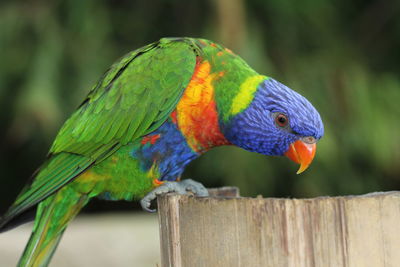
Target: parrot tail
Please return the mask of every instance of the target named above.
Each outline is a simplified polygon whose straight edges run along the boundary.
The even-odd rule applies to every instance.
[[[89,197],[78,192],[67,186],[43,201],[39,204],[32,233],[18,264],[18,267],[43,267],[47,266],[68,224],[87,203],[89,199]]]

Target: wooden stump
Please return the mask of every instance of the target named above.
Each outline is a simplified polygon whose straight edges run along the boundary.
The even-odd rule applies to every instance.
[[[374,193],[360,196],[324,197],[309,199],[245,198],[238,197],[236,191],[231,188],[219,190],[212,190],[212,197],[202,198],[169,194],[158,198],[162,266],[187,267],[205,266],[209,267],[218,266],[228,267],[241,266],[249,267],[258,266],[269,267],[292,266],[296,267],[311,266],[358,266],[363,267],[400,266],[400,192]]]

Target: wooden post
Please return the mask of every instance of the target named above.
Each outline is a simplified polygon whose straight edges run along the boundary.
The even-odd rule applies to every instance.
[[[230,194],[220,197],[227,191],[213,191],[213,197],[202,198],[169,194],[158,198],[158,204],[161,244],[161,259],[163,267],[195,267],[199,266],[210,267],[218,266],[227,267],[243,266],[278,267],[284,266],[303,267],[319,266],[324,267],[356,266],[363,267],[400,266],[400,192],[373,193],[359,196],[329,197],[321,197],[310,199],[244,198],[236,197],[234,192],[230,189]]]

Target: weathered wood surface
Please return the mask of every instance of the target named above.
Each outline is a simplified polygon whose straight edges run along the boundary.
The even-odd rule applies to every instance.
[[[187,267],[240,266],[251,267],[255,266],[272,267],[288,266],[299,267],[319,266],[336,267],[344,266],[359,267],[400,266],[400,192],[387,192],[356,196],[334,197],[322,197],[310,199],[244,198],[232,197],[219,197],[199,198],[169,194],[158,199],[161,246],[161,256],[162,266]]]

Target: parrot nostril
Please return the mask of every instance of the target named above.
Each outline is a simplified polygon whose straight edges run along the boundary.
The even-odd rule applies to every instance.
[[[312,136],[306,136],[308,137],[304,137],[303,136],[302,141],[308,144],[312,144],[316,142],[316,138],[315,138]]]

